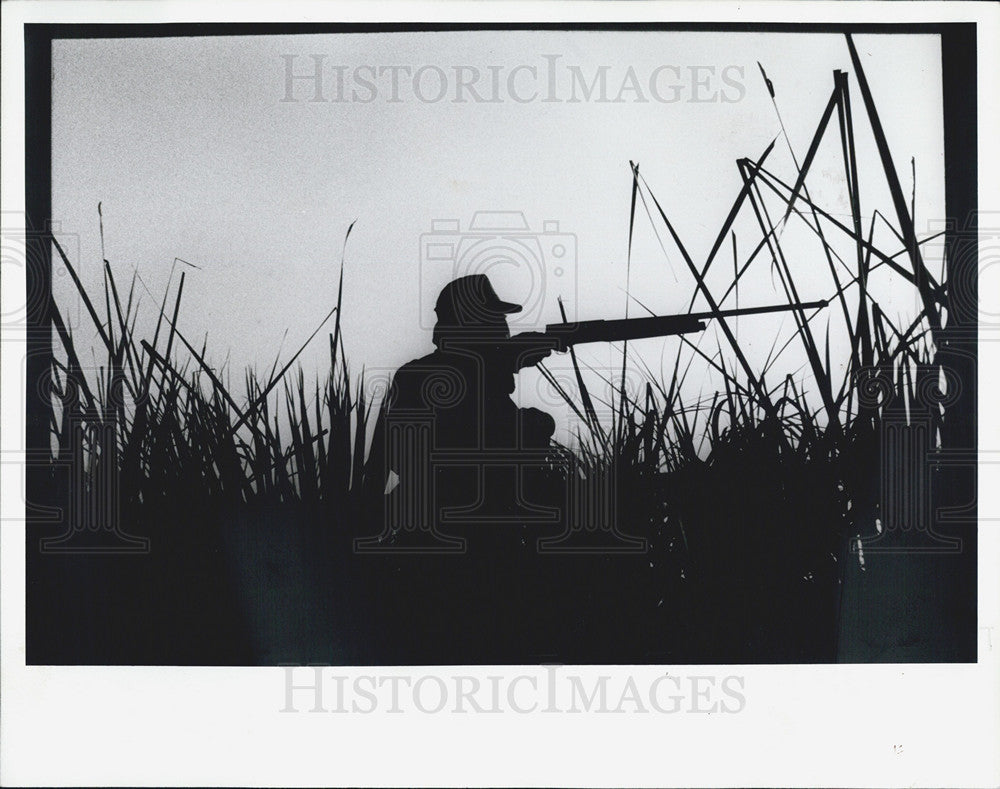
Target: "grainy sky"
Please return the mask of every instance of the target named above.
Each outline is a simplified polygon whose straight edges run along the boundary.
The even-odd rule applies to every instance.
[[[529,304],[520,328],[559,321],[558,296],[577,319],[624,317],[632,159],[636,162],[697,263],[702,263],[741,185],[735,159],[759,156],[781,129],[756,63],[767,69],[792,146],[801,161],[832,89],[834,69],[853,71],[843,36],[822,34],[486,31],[57,41],[53,50],[53,212],[89,286],[101,293],[98,201],[103,203],[106,255],[123,286],[137,269],[142,311],[152,323],[172,268],[188,272],[179,328],[197,345],[206,334],[213,364],[229,360],[235,384],[247,364],[268,370],[283,344],[284,358],[305,339],[334,303],[342,245],[349,223],[358,220],[346,248],[344,334],[351,366],[385,373],[430,350],[433,299],[444,282],[485,262],[501,297]],[[937,36],[868,35],[855,37],[905,191],[912,189],[911,156],[915,159],[917,233],[944,213],[940,54]],[[665,253],[639,204],[629,290],[657,314],[686,310],[694,282],[661,225]],[[864,214],[893,214],[854,75],[850,79]],[[782,241],[804,300],[833,294],[821,249],[811,235],[790,223]],[[807,183],[814,201],[845,220],[849,211],[835,118]],[[740,338],[752,360],[764,359],[777,331],[792,332],[791,318],[741,319]],[[476,211],[522,212],[532,236],[495,241],[468,252],[502,217],[481,215],[479,229],[469,230]],[[763,256],[741,284],[741,306],[784,301]],[[884,271],[873,285],[889,315],[915,315],[914,293]],[[636,342],[632,349],[655,371],[675,353],[677,339]],[[581,350],[581,359],[600,368],[618,368],[619,351],[596,344]],[[795,177],[788,145],[780,138],[769,161],[772,170],[789,181]],[[734,227],[743,256],[761,237],[749,211]],[[307,375],[325,373],[323,336],[302,359]],[[733,276],[729,246],[717,263],[712,286],[724,289]],[[69,279],[56,273],[55,296],[76,319]],[[537,379],[528,374],[518,387],[523,402],[538,402]],[[831,343],[836,360],[843,329],[831,313]],[[888,252],[900,248],[883,229],[875,235]],[[851,265],[853,244],[838,237],[838,250]],[[315,80],[287,77],[314,74],[318,63],[323,82],[318,95]],[[803,361],[793,349],[784,368],[793,372]],[[95,334],[79,314],[81,343]]]

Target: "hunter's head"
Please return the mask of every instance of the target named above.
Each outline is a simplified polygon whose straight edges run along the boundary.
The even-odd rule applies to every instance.
[[[435,310],[437,317],[433,341],[440,348],[443,340],[462,342],[490,342],[510,338],[506,315],[522,311],[522,306],[513,303],[502,301],[497,295],[487,275],[477,274],[458,278],[447,284],[441,291],[437,300]]]

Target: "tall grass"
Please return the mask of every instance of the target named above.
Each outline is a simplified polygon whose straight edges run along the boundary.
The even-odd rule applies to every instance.
[[[170,301],[165,293],[151,341],[135,336],[134,294],[138,275],[133,275],[124,304],[110,264],[104,261],[104,314],[100,313],[56,240],[54,246],[75,283],[104,347],[107,363],[87,368],[80,361],[73,336],[53,302],[51,312],[61,348],[53,358],[51,384],[55,402],[51,416],[56,461],[75,445],[88,465],[114,460],[129,502],[151,507],[197,495],[250,504],[300,503],[342,505],[364,478],[364,436],[370,413],[362,375],[352,380],[340,333],[340,302],[279,370],[277,359],[266,377],[245,370],[240,395],[222,380],[230,378],[227,368],[215,369],[207,359],[207,345],[197,348],[177,328],[186,278],[183,272]],[[292,371],[297,358],[333,317],[335,326],[328,335],[330,368],[325,380],[308,383],[301,368]]]

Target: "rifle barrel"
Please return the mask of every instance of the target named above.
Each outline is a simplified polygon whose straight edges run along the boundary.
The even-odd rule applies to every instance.
[[[725,310],[699,313],[612,320],[597,320],[546,325],[544,334],[556,342],[563,350],[569,346],[594,342],[610,342],[666,336],[701,331],[705,329],[705,321],[717,317],[730,317],[827,307],[827,300],[811,302]]]
[[[722,310],[716,312],[706,312],[694,314],[691,316],[704,320],[719,317],[726,317],[770,313],[800,309],[825,308],[828,304],[828,300],[819,300],[810,302],[781,305],[771,305],[759,307]]]

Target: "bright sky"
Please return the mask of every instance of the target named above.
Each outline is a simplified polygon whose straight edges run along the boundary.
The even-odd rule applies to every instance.
[[[187,271],[180,328],[194,344],[206,335],[213,364],[229,359],[235,384],[247,364],[269,369],[286,333],[284,358],[303,341],[334,304],[343,238],[351,221],[358,220],[346,249],[344,335],[352,367],[388,373],[429,350],[433,300],[445,281],[514,248],[521,265],[495,265],[488,270],[501,297],[532,304],[520,329],[558,321],[557,296],[578,319],[624,317],[632,159],[642,173],[700,266],[741,185],[735,159],[760,156],[780,127],[756,63],[766,68],[794,150],[801,161],[832,90],[834,69],[853,71],[843,36],[820,34],[569,32],[467,32],[57,41],[53,49],[53,213],[88,285],[102,293],[97,203],[103,202],[106,253],[123,289],[136,268],[149,292],[136,286],[151,325],[176,256],[199,267]],[[910,158],[915,156],[917,233],[944,214],[940,47],[936,36],[868,35],[855,38],[906,193],[912,186]],[[694,283],[674,245],[662,250],[640,205],[631,263],[631,292],[657,314],[686,310]],[[854,75],[851,84],[864,215],[876,208],[894,219]],[[807,184],[814,200],[846,221],[849,212],[835,119]],[[820,248],[809,235],[790,227],[783,241],[804,300],[831,296],[832,286]],[[476,211],[520,211],[534,236],[486,243],[487,257],[466,251],[485,234],[469,229]],[[741,306],[784,301],[763,256],[741,285]],[[742,319],[739,337],[753,359],[765,358],[781,318]],[[915,314],[913,291],[888,275],[873,284],[889,316]],[[677,339],[636,342],[635,350],[654,371],[675,352]],[[582,348],[580,358],[603,369],[619,369],[621,356],[607,345]],[[787,145],[779,138],[769,167],[787,181],[795,178]],[[749,212],[735,227],[742,254],[761,236]],[[323,336],[302,359],[307,375],[326,370]],[[728,243],[712,284],[723,290],[731,280],[732,256]],[[287,74],[311,75],[318,61],[323,77],[322,102],[315,99],[315,80],[293,80],[288,94]],[[73,304],[70,279],[56,272],[56,302]],[[522,375],[523,402],[538,402],[537,380]],[[81,343],[94,333],[75,306],[69,319],[86,327]],[[846,262],[853,261],[853,245],[836,241]],[[789,352],[788,371],[800,367],[802,356]],[[839,323],[830,329],[836,359]]]

